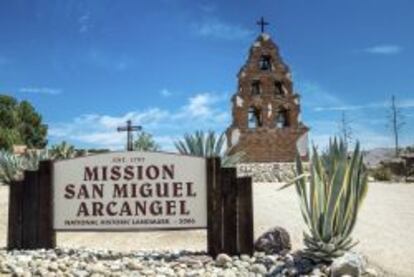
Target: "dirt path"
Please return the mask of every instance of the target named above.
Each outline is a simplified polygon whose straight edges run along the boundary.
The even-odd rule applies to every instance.
[[[361,211],[359,220],[354,233],[354,238],[361,242],[355,249],[367,255],[370,262],[397,276],[414,276],[414,224],[414,185],[400,184],[391,184],[371,183],[367,199]],[[106,248],[120,250],[145,249],[172,249],[205,250],[206,240],[206,231],[193,231],[187,232],[172,231],[168,232],[112,233],[58,233],[58,246]],[[302,231],[305,227],[300,214],[296,195],[293,189],[289,189],[282,191],[277,190],[278,184],[263,183],[254,185],[255,231],[256,237],[269,228],[276,225],[284,227],[288,230],[292,238],[293,247],[297,249],[302,247]],[[8,189],[2,185],[0,189],[0,247],[4,247],[6,243]]]

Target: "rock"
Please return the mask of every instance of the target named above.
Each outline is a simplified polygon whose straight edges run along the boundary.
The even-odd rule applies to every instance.
[[[257,239],[255,243],[255,247],[256,251],[261,251],[267,254],[283,254],[288,252],[292,248],[289,234],[284,228],[280,227],[274,227],[263,234]]]
[[[269,271],[271,277],[272,276],[276,276],[281,273],[282,273],[282,271],[286,268],[286,264],[283,262],[279,261],[275,263],[276,264],[272,266]]]
[[[148,269],[146,269],[140,272],[145,276],[155,276],[156,274],[154,270]]]
[[[299,274],[309,274],[313,269],[315,265],[315,263],[311,260],[307,258],[298,256],[300,257],[295,258],[294,263],[294,267],[298,270]]]
[[[267,272],[267,271],[266,267],[262,264],[253,264],[251,267],[250,271],[254,273],[265,275]]]
[[[59,269],[58,263],[54,262],[50,263],[48,266],[48,270],[52,272],[57,272]]]
[[[364,271],[365,273],[365,263],[366,265],[364,258],[360,255],[356,253],[352,252],[347,252],[346,254],[341,257],[334,259],[331,265],[331,276],[334,277],[339,277],[345,275],[353,276],[356,277],[360,276]]]
[[[76,277],[85,277],[90,275],[88,271],[84,270],[75,270],[71,272],[72,275]]]
[[[48,274],[48,270],[44,267],[39,267],[35,272],[36,276],[46,276]]]
[[[142,270],[143,268],[143,267],[139,262],[131,260],[131,261],[128,262],[127,267],[128,269],[133,271],[138,270]]]
[[[20,276],[24,274],[24,270],[23,269],[19,267],[16,267],[12,269],[14,275]]]
[[[1,262],[0,265],[0,273],[5,273],[3,274],[11,273],[11,271],[7,263],[5,262]]]
[[[222,266],[222,267],[226,265],[227,263],[231,263],[232,262],[232,258],[226,254],[223,253],[219,254],[216,258],[216,263],[218,266]]]
[[[240,256],[240,260],[247,262],[250,262],[251,261],[251,257],[248,255],[244,254]]]
[[[366,270],[365,268],[364,276],[369,277],[376,277],[378,276],[378,272],[373,268],[367,268]]]
[[[226,269],[223,274],[224,276],[225,277],[234,277],[239,276],[231,269]]]
[[[94,273],[104,275],[104,276],[108,275],[108,272],[106,268],[103,264],[99,263],[98,263],[91,265],[87,266],[87,269],[90,273]]]

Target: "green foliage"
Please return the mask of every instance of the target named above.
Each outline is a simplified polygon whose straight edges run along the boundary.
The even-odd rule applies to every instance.
[[[51,157],[56,160],[68,159],[73,158],[76,156],[76,151],[74,146],[69,144],[65,141],[64,141],[59,144],[56,144],[52,146],[50,151],[51,153]]]
[[[34,151],[29,151],[22,157],[25,159],[24,166],[24,170],[32,170],[34,171],[38,169],[39,163],[41,161],[50,159],[49,152],[46,150],[32,150]]]
[[[16,155],[11,153],[7,151],[2,150],[0,153],[0,183],[3,184],[10,185],[14,181],[21,179],[23,175],[24,170],[37,170],[40,161],[48,159],[48,154],[46,150],[30,151],[24,155]]]
[[[22,174],[24,169],[24,158],[13,154],[9,152],[3,150],[1,151],[0,152],[0,183],[8,185],[10,185],[12,181],[17,180],[22,178]]]
[[[141,132],[138,137],[135,141],[133,146],[134,148],[134,150],[141,151],[156,151],[160,150],[160,146],[155,142],[151,134],[145,132]]]
[[[330,145],[327,152],[320,156],[314,146],[310,169],[310,174],[305,174],[299,155],[296,160],[296,177],[293,182],[299,197],[302,215],[309,231],[304,233],[305,254],[316,260],[329,261],[336,257],[342,256],[345,252],[352,248],[355,244],[350,236],[355,225],[359,209],[367,192],[367,173],[363,164],[363,160],[358,142],[350,158],[348,155],[347,148],[342,139],[338,144],[336,138]],[[292,184],[287,184],[286,187]]]
[[[232,167],[243,160],[244,154],[240,153],[230,154],[230,149],[225,149],[225,138],[224,134],[219,135],[221,136],[216,135],[214,131],[210,131],[206,133],[202,131],[197,131],[192,134],[185,134],[183,139],[179,140],[174,143],[176,148],[181,154],[198,156],[203,157],[221,157],[222,166],[227,167]]]
[[[8,150],[12,150],[13,145],[19,145],[24,144],[23,140],[18,130],[17,129],[13,129],[5,128],[0,127],[0,149]]]
[[[0,149],[11,150],[14,144],[24,144],[31,148],[44,148],[47,143],[46,139],[47,131],[47,127],[42,122],[42,117],[38,114],[30,103],[26,101],[21,101],[20,103],[13,97],[5,95],[0,95]]]
[[[378,181],[391,181],[392,175],[391,169],[390,168],[383,165],[381,165],[376,168],[372,169],[371,169],[369,173],[371,177]]]

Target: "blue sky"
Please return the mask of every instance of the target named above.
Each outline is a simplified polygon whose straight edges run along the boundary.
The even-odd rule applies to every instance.
[[[260,31],[254,22],[262,15],[271,23],[267,31],[279,46],[284,60],[291,68],[296,91],[302,95],[302,120],[311,128],[310,139],[324,146],[330,136],[337,134],[341,113],[345,111],[353,130],[354,138],[360,140],[364,148],[392,145],[391,134],[387,125],[387,107],[392,94],[396,96],[406,123],[401,138],[403,144],[414,144],[414,34],[414,2],[410,0],[324,0],[193,1],[187,0],[122,1],[106,0],[87,1],[79,0],[53,1],[5,0],[0,2],[0,93],[31,101],[49,126],[49,139],[52,144],[65,139],[79,147],[102,147],[116,149],[124,147],[125,135],[116,133],[117,126],[130,119],[152,134],[165,150],[172,149],[172,141],[184,133],[199,129],[223,131],[229,124],[231,115],[230,98],[237,86],[236,74],[245,61],[249,49]]]

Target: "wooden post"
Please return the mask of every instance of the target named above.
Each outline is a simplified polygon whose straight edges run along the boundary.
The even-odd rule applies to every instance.
[[[23,185],[23,181],[13,181],[9,186],[9,199],[8,222],[8,234],[7,238],[8,240],[7,245],[8,249],[18,249],[22,248],[22,238],[23,226],[22,222],[23,216],[23,203],[22,199]]]
[[[221,179],[223,194],[224,204],[223,221],[224,219],[223,230],[224,234],[223,239],[224,252],[230,255],[238,254],[238,248],[237,241],[238,243],[237,230],[237,186],[236,182],[237,178],[236,173],[236,168],[222,168],[222,179]]]
[[[223,223],[222,212],[223,207],[222,205],[221,176],[220,165],[221,163],[220,158],[215,157],[211,158],[207,158],[206,162],[207,170],[206,169],[207,175],[207,233],[208,254],[214,257],[221,253],[223,249],[223,236],[222,227]]]
[[[254,231],[253,212],[252,189],[252,181],[251,177],[242,177],[237,179],[238,203],[238,226],[239,248],[239,254],[245,254],[252,255],[254,251]]]
[[[38,230],[39,230],[38,234],[37,247],[40,248],[55,248],[56,244],[56,233],[53,228],[53,208],[52,204],[53,194],[52,180],[53,172],[53,161],[49,160],[39,162],[39,172],[38,176],[39,190],[39,196],[38,219],[39,225]]]
[[[24,174],[23,191],[22,195],[23,201],[23,217],[22,226],[23,230],[22,241],[22,247],[25,249],[35,249],[37,240],[38,228],[38,222],[37,218],[38,210],[38,198],[39,194],[38,189],[38,176],[37,171],[25,171]]]
[[[52,206],[52,167],[53,163],[49,161],[40,162],[39,171],[24,171],[24,181],[14,182],[10,185],[9,206],[8,241],[8,249],[26,249],[49,248],[54,248],[56,244],[56,238],[52,223],[53,219]]]

